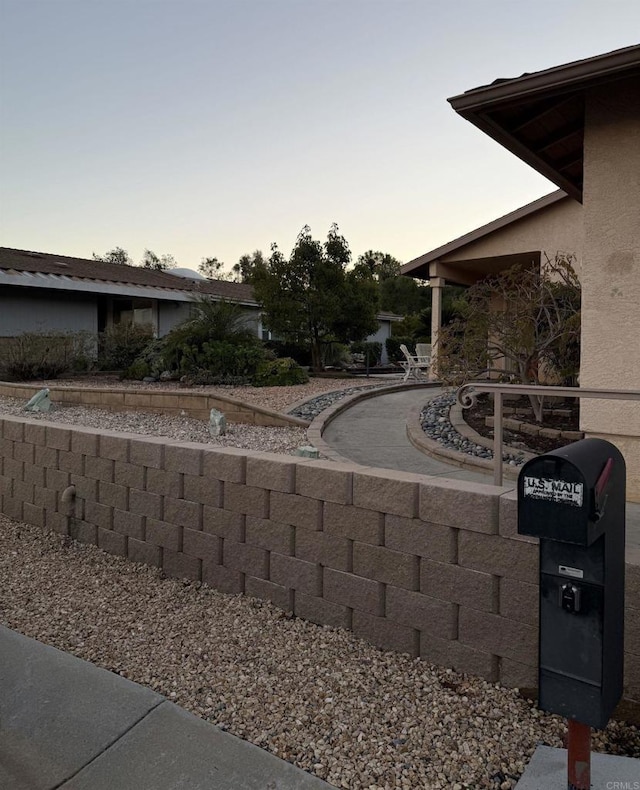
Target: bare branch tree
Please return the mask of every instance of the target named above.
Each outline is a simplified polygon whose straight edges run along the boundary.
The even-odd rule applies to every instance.
[[[438,340],[438,374],[445,383],[459,384],[487,374],[498,375],[508,380],[539,385],[558,382],[575,384],[579,369],[580,309],[580,285],[573,266],[575,257],[559,252],[552,261],[548,258],[538,267],[516,266],[498,275],[486,278],[471,286],[456,305],[460,317],[441,329]],[[537,421],[542,421],[542,397],[530,396],[531,404]]]

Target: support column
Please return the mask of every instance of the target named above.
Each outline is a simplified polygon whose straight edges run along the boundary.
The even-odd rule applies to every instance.
[[[431,364],[429,372],[429,379],[437,379],[438,338],[442,321],[442,290],[445,284],[444,278],[440,277],[432,277],[429,281],[432,297],[431,332],[431,342],[432,346],[431,355]]]

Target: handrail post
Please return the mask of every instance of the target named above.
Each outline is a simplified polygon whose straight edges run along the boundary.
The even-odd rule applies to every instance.
[[[501,487],[503,478],[502,460],[503,450],[502,452],[503,443],[502,439],[503,429],[502,425],[503,419],[503,394],[499,391],[494,391],[494,438],[493,457],[494,463],[493,467],[494,477],[494,484]]]

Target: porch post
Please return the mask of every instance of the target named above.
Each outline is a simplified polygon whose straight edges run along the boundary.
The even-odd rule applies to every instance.
[[[438,339],[442,318],[442,292],[445,282],[444,278],[440,277],[430,277],[429,284],[431,289],[432,299],[431,330],[431,342],[432,346],[431,353],[431,364],[429,372],[429,378],[433,379],[437,378]]]

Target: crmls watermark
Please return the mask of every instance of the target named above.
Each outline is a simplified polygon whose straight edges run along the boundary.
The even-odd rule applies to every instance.
[[[640,790],[640,781],[608,781],[606,784],[606,790]]]

